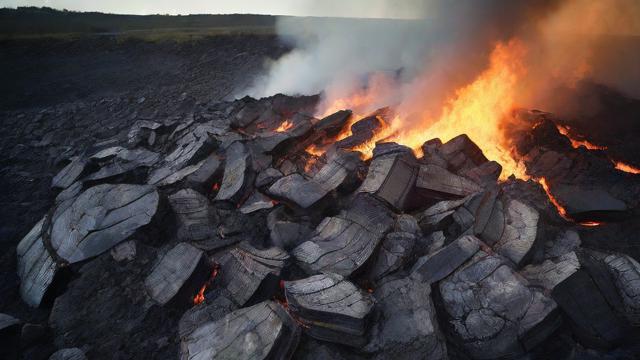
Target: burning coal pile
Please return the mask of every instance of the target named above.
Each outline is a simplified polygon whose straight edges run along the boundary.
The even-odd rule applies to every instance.
[[[640,331],[640,211],[640,160],[637,153],[616,151],[636,145],[609,145],[596,137],[598,124],[576,120],[576,112],[562,112],[577,99],[565,100],[547,84],[576,88],[581,80],[611,80],[613,75],[586,61],[595,59],[577,50],[571,62],[552,55],[570,39],[545,36],[576,16],[564,8],[525,9],[515,13],[542,20],[543,33],[522,32],[515,15],[497,24],[507,38],[473,38],[473,47],[488,47],[482,60],[450,61],[464,54],[457,46],[438,44],[446,56],[433,60],[425,70],[403,57],[400,69],[380,71],[397,58],[391,50],[368,62],[321,61],[349,53],[323,44],[335,34],[316,37],[316,47],[303,44],[271,65],[269,76],[256,82],[253,96],[206,106],[184,118],[152,118],[135,122],[125,136],[97,144],[68,161],[52,181],[57,194],[54,205],[17,246],[17,269],[23,301],[33,307],[51,308],[49,318],[56,346],[77,356],[131,358],[160,353],[187,359],[386,358],[481,359],[619,357],[638,358]],[[640,102],[615,93],[609,110],[639,111]],[[19,320],[0,314],[0,329],[17,342]],[[409,57],[423,59],[424,49],[414,48]],[[379,43],[398,44],[394,36],[384,35]],[[436,27],[433,31],[449,40],[449,33]],[[534,104],[560,112],[532,110]],[[447,71],[430,72],[443,64]],[[296,78],[299,69],[309,78]],[[566,1],[568,7],[585,1]],[[363,27],[368,35],[376,27]]]
[[[514,110],[509,116],[513,125],[513,154],[526,170],[526,179],[507,174],[500,163],[489,159],[468,133],[446,140],[425,138],[418,150],[385,139],[396,115],[393,108],[383,108],[361,117],[346,108],[324,117],[315,117],[319,97],[276,96],[257,100],[250,98],[220,103],[188,121],[137,121],[121,144],[99,145],[69,162],[53,180],[53,187],[60,190],[53,208],[22,240],[17,249],[21,295],[33,307],[52,305],[50,321],[59,346],[84,347],[91,356],[113,349],[107,340],[119,336],[136,338],[147,318],[181,318],[167,333],[179,346],[180,358],[314,358],[326,355],[371,358],[510,358],[559,351],[566,353],[626,348],[638,339],[640,271],[638,248],[614,236],[620,227],[636,228],[640,181],[637,175],[620,170],[602,151],[578,145],[560,119],[540,111]],[[107,284],[82,284],[96,271]],[[10,332],[17,319],[3,320],[3,331]],[[145,332],[161,331],[166,324],[158,324]],[[86,293],[93,286],[102,290]]]

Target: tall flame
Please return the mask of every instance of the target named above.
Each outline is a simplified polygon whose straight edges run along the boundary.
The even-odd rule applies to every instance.
[[[526,51],[525,46],[519,41],[513,40],[507,43],[498,43],[491,54],[489,67],[484,71],[471,83],[457,90],[454,96],[448,100],[439,119],[434,122],[432,119],[424,119],[416,126],[407,125],[403,120],[393,124],[397,131],[396,141],[417,150],[428,139],[437,137],[445,142],[461,134],[466,134],[480,147],[487,158],[497,161],[503,166],[502,180],[512,174],[521,179],[528,179],[524,166],[513,158],[509,145],[502,132],[503,121],[508,117],[515,104],[515,95],[518,82],[526,72],[523,61]]]

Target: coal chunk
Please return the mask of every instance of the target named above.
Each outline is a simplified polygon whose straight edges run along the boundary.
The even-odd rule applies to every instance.
[[[265,301],[249,307],[237,310],[216,321],[208,322],[199,327],[181,341],[181,359],[289,359],[294,352],[300,337],[300,329],[283,308],[277,303],[270,301]]]
[[[437,282],[445,278],[474,255],[480,249],[481,241],[475,237],[470,235],[466,235],[457,239],[434,253],[420,258],[413,267],[411,277],[429,284]]]
[[[103,184],[88,189],[78,196],[68,208],[56,212],[53,218],[51,234],[51,244],[58,256],[70,263],[78,262],[98,255],[116,245],[130,236],[139,228],[150,223],[158,207],[159,199],[158,193],[152,186],[121,184],[117,185]]]
[[[405,210],[411,208],[415,200],[413,192],[418,174],[418,169],[416,161],[412,154],[399,156],[393,154],[382,156],[374,157],[371,163],[366,177],[358,191],[371,194],[384,201],[397,210]]]
[[[33,307],[39,306],[49,287],[51,285],[58,270],[57,264],[45,246],[42,237],[46,219],[43,217],[19,243],[16,250],[18,263],[17,272],[20,279],[20,293],[23,300],[28,304]]]
[[[225,168],[222,183],[215,199],[218,200],[231,200],[241,196],[242,191],[247,185],[248,175],[250,169],[249,154],[244,145],[240,142],[235,142],[227,148],[225,162]]]
[[[301,244],[293,250],[292,255],[296,258],[298,265],[310,273],[322,272],[326,271],[348,276],[359,269],[371,256],[386,233],[393,225],[393,221],[387,209],[378,201],[367,196],[359,196],[354,202],[351,208],[338,216],[325,218],[317,227],[312,238]]]
[[[183,189],[173,194],[168,197],[169,203],[172,209],[177,216],[178,220],[177,238],[181,241],[197,242],[212,239],[216,230],[213,216],[208,199],[203,195],[192,189]]]
[[[150,297],[163,306],[168,303],[182,291],[185,300],[191,297],[195,291],[193,291],[207,276],[209,267],[202,251],[186,243],[179,243],[165,254],[145,280],[145,288]]]
[[[336,274],[327,273],[295,281],[288,281],[284,283],[285,294],[289,308],[294,317],[304,324],[305,331],[308,335],[317,339],[332,342],[358,347],[364,345],[366,338],[367,322],[374,305],[374,301],[370,294],[358,289],[355,285]]]
[[[448,324],[456,332],[457,340],[470,356],[480,359],[495,358],[523,354],[550,335],[559,325],[556,303],[541,292],[528,286],[527,282],[510,268],[500,256],[490,254],[480,249],[474,257],[452,274],[440,282],[439,287],[444,306],[450,318]]]
[[[428,283],[406,278],[389,280],[375,290],[374,295],[380,313],[372,327],[369,342],[364,351],[375,354],[374,359],[414,359],[418,358],[439,359],[447,359],[446,341],[439,328],[436,313],[431,297],[431,289]]]
[[[219,284],[228,290],[232,298],[238,305],[242,306],[248,303],[256,302],[253,300],[264,298],[269,298],[277,288],[283,268],[286,266],[290,256],[284,250],[274,247],[266,249],[258,249],[247,243],[242,243],[221,257],[220,264]]]
[[[330,192],[336,189],[346,181],[360,163],[359,157],[354,152],[341,152],[337,154],[310,179],[308,179],[299,174],[295,173],[284,177],[278,180],[269,188],[268,193],[273,196],[294,204],[305,209],[310,207],[324,197]]]
[[[435,199],[449,199],[466,196],[478,192],[483,191],[481,187],[469,179],[454,174],[445,169],[435,165],[421,165],[416,182],[416,187],[429,196]]]

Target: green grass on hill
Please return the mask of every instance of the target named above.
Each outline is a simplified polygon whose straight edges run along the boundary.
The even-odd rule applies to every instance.
[[[275,17],[263,15],[194,15],[180,16],[158,15],[121,15],[98,13],[86,13],[54,10],[49,8],[21,7],[16,9],[0,8],[0,39],[60,38],[65,39],[86,36],[115,36],[122,39],[137,38],[151,41],[174,40],[181,41],[196,40],[204,37],[234,34],[248,34],[269,35],[275,33]]]

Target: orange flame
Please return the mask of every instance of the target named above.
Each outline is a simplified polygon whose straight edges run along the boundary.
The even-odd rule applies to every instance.
[[[556,125],[556,127],[560,133],[570,140],[572,147],[577,149],[583,145],[586,149],[593,150],[605,150],[608,148],[605,146],[599,146],[592,143],[586,140],[579,140],[572,137],[570,133],[571,128],[567,126]]]
[[[640,168],[635,167],[622,162],[617,161],[613,161],[614,165],[615,163],[615,168],[619,170],[627,173],[636,174],[640,174]]]
[[[573,221],[567,216],[567,212],[566,210],[558,201],[553,195],[550,190],[549,186],[546,179],[544,177],[537,180],[537,182],[542,186],[548,197],[551,202],[556,208],[561,217],[568,221]]]
[[[552,193],[546,179],[544,177],[536,180],[543,188],[547,195],[550,201],[554,206],[557,210],[560,216],[564,219],[568,221],[573,222],[574,220],[569,217],[566,208],[562,206]],[[603,223],[596,221],[584,221],[579,223],[581,225],[587,227],[596,227],[602,225]]]
[[[205,298],[204,294],[206,290],[217,276],[219,271],[219,264],[214,264],[212,270],[212,272],[208,280],[203,285],[193,299],[193,304],[196,305],[200,304],[204,302]]]
[[[395,117],[388,128],[379,134],[370,142],[356,149],[369,157],[376,142],[382,139],[399,143],[410,147],[420,156],[421,145],[427,140],[437,137],[445,142],[461,134],[467,134],[483,151],[488,159],[498,161],[503,167],[501,179],[505,179],[512,174],[521,179],[528,179],[524,165],[513,158],[508,140],[503,136],[502,129],[503,123],[515,106],[515,95],[518,82],[526,72],[522,62],[526,51],[523,43],[514,40],[507,43],[498,43],[491,54],[489,67],[471,83],[461,88],[446,103],[439,119],[426,117],[419,121],[407,121],[408,116],[404,115]],[[365,109],[364,103],[374,103],[376,92],[372,91],[365,94],[359,93],[348,99],[338,99],[331,105],[325,108],[325,114],[354,105]],[[350,126],[338,136],[338,140],[351,135]],[[399,108],[400,112],[410,113],[411,109]],[[353,123],[362,117],[353,116]]]
[[[293,127],[293,123],[291,121],[287,120],[284,120],[276,130],[275,128],[275,132],[279,132],[280,133],[285,132],[292,128]]]

